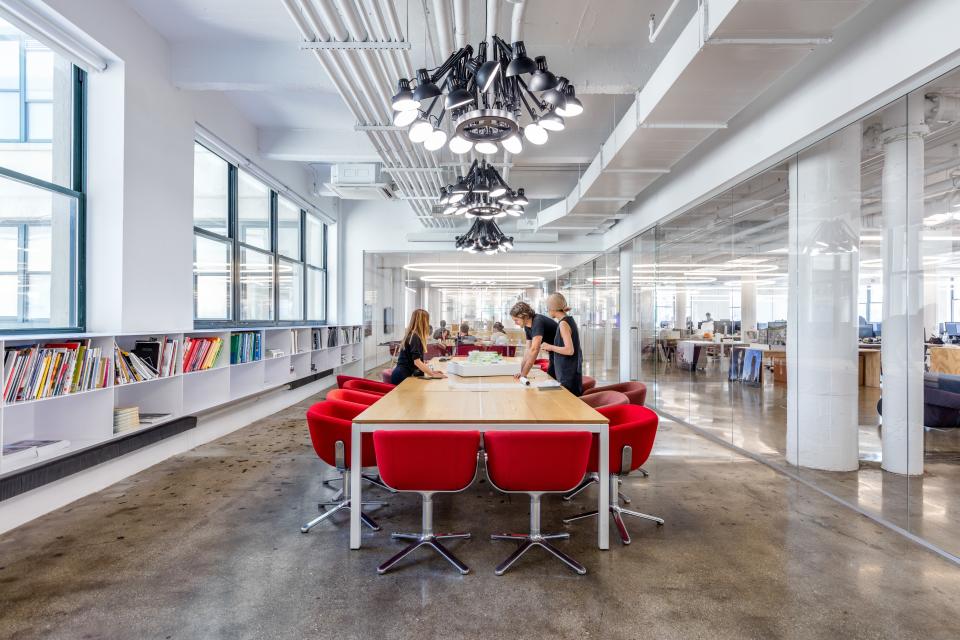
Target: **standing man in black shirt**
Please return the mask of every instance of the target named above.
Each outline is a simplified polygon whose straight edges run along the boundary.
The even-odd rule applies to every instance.
[[[552,319],[544,315],[535,313],[530,305],[522,301],[517,303],[510,309],[510,315],[517,326],[523,328],[527,341],[527,346],[520,373],[515,375],[515,378],[526,377],[533,366],[540,351],[541,344],[554,344],[557,332],[557,323]],[[552,354],[550,354],[550,365],[547,373],[554,378],[554,367]]]

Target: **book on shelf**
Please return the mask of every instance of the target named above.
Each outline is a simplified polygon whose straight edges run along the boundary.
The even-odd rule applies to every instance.
[[[46,398],[106,387],[111,373],[110,358],[101,356],[101,348],[91,346],[90,340],[57,342],[8,347],[5,351],[4,363],[3,400],[8,403]]]
[[[137,340],[131,352],[159,373],[159,377],[168,377],[175,374],[175,356],[179,341],[168,337],[152,338]]]
[[[290,331],[290,354],[292,355],[300,352],[299,339],[299,333],[295,328]]]
[[[231,346],[230,360],[231,364],[239,364],[262,360],[261,332],[257,331],[242,331],[231,334]]]
[[[315,329],[311,331],[312,341],[312,350],[320,350],[322,347],[321,334],[320,330]]]
[[[336,328],[324,329],[327,333],[327,347],[333,347],[338,346],[338,333]]]
[[[155,379],[161,376],[159,372],[150,364],[145,360],[141,358],[131,351],[125,351],[115,344],[114,353],[115,384],[119,385]],[[159,358],[159,349],[157,354]]]
[[[269,359],[279,358],[286,355],[282,350],[276,349],[266,349],[266,357]]]
[[[215,366],[223,346],[223,339],[219,337],[186,337],[184,341],[183,368],[184,373],[209,369]]]
[[[114,433],[121,433],[137,429],[140,425],[139,408],[135,406],[133,407],[118,407],[114,409],[114,420],[113,429]]]
[[[160,423],[172,418],[172,414],[168,413],[139,413],[139,419],[140,425],[151,425]]]
[[[69,440],[52,440],[28,439],[2,445],[2,457],[5,462],[16,462],[28,459],[44,457],[54,454],[59,451],[69,448],[70,444]]]

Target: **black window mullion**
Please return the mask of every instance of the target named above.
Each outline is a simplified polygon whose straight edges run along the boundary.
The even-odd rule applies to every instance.
[[[239,261],[240,257],[239,240],[237,236],[239,223],[238,218],[238,204],[237,197],[238,181],[237,166],[228,163],[228,234],[231,241],[231,252],[233,258],[231,262],[231,287],[232,291],[231,310],[231,321],[238,322],[240,317],[240,272]]]
[[[279,255],[279,242],[278,238],[279,234],[278,223],[278,194],[271,189],[269,198],[270,208],[270,213],[268,217],[270,228],[271,248],[273,267],[273,296],[274,314],[272,324],[279,324],[279,268],[280,264]]]
[[[309,317],[308,308],[308,284],[309,278],[306,249],[306,236],[307,232],[306,225],[306,218],[307,214],[305,210],[300,209],[300,252],[302,281],[301,285],[302,289],[302,297],[301,322],[307,322]]]

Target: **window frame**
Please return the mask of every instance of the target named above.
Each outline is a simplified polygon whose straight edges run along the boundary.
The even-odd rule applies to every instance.
[[[72,118],[72,148],[71,187],[66,187],[0,166],[0,177],[76,199],[77,213],[72,232],[75,236],[76,260],[70,261],[74,270],[71,280],[76,286],[72,288],[69,304],[75,311],[73,326],[35,326],[12,328],[0,328],[0,335],[17,335],[82,333],[86,331],[86,166],[87,115],[86,72],[72,64],[73,73]],[[23,44],[21,40],[21,111],[24,109],[25,87]],[[21,138],[26,131],[25,114],[21,112]],[[1,142],[19,142],[28,143],[45,142],[41,140],[2,140]],[[18,299],[18,316],[25,303]]]
[[[194,303],[194,329],[207,329],[297,326],[322,326],[328,324],[328,281],[327,254],[328,226],[320,217],[299,206],[299,261],[280,254],[279,247],[279,202],[282,197],[297,206],[296,201],[287,194],[281,193],[269,184],[261,181],[269,192],[270,247],[266,249],[243,242],[238,238],[239,228],[238,186],[240,168],[199,139],[193,141],[228,164],[228,194],[227,237],[196,226],[193,226],[194,235],[230,244],[231,258],[231,310],[232,318],[220,320],[196,319],[196,303]],[[241,309],[240,256],[243,249],[270,256],[273,272],[273,320],[240,320]],[[298,319],[280,320],[280,266],[282,262],[299,265],[301,272],[301,313]],[[322,266],[315,266],[307,261],[307,218],[313,214],[322,226]],[[307,319],[310,297],[308,272],[323,272],[323,317],[319,319]],[[194,297],[196,301],[196,274],[193,278]],[[254,173],[246,172],[256,179],[261,180]]]

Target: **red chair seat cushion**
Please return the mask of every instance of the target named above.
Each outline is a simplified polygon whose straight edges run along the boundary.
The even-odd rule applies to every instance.
[[[351,402],[368,406],[373,404],[383,396],[378,394],[350,389],[335,389],[328,392],[326,396],[326,400],[333,400]]]
[[[480,431],[385,430],[372,433],[381,479],[389,486],[400,491],[461,491],[470,485],[476,473],[477,457],[480,441]]]
[[[591,436],[590,432],[568,431],[490,431],[485,434],[484,441],[488,458],[487,467],[491,482],[503,491],[530,492],[562,492],[572,489],[582,480],[586,472],[589,453]]]
[[[630,404],[619,405],[599,408],[596,410],[609,419],[610,453],[609,463],[611,472],[615,473],[620,470],[623,447],[629,445],[632,449],[630,471],[635,470],[646,462],[652,450],[658,425],[658,415],[648,408]],[[593,436],[589,461],[589,472],[599,471],[599,436]]]
[[[629,398],[625,394],[615,391],[604,391],[599,393],[584,394],[580,398],[583,402],[594,408],[630,404]]]
[[[632,404],[644,406],[647,392],[647,388],[644,383],[635,381],[626,382],[598,387],[584,391],[584,395],[598,393],[604,391],[616,391],[622,393],[627,396]]]
[[[596,379],[590,376],[583,375],[582,378],[582,393],[585,393],[596,387]]]
[[[352,419],[367,407],[348,402],[324,401],[313,405],[308,410],[306,416],[312,444],[318,456],[331,466],[336,465],[336,441],[344,442],[344,465],[350,469]],[[371,434],[363,434],[362,440],[361,465],[365,467],[377,466],[376,458]]]
[[[370,393],[375,393],[383,395],[395,388],[395,385],[385,383],[372,380],[356,378],[345,382],[343,388],[346,389],[362,391]]]

